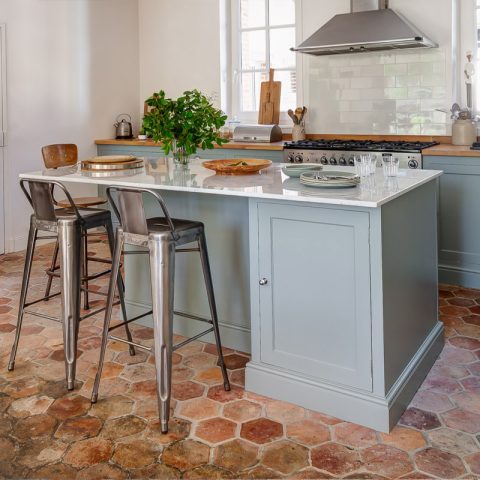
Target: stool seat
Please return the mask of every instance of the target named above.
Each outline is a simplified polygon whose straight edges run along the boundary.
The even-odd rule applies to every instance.
[[[96,209],[83,207],[76,207],[81,216],[82,221],[86,222],[95,220],[100,219],[111,218],[111,215],[109,211],[104,209]],[[75,212],[70,208],[59,208],[54,210],[57,220],[65,219],[76,218]]]
[[[107,203],[107,199],[100,197],[82,197],[73,199],[74,203],[77,207],[89,207],[101,205]],[[70,205],[67,200],[57,200],[57,206],[64,208],[68,208]]]
[[[146,219],[147,226],[149,233],[158,233],[171,232],[171,229],[165,217],[157,217],[153,218]],[[190,230],[203,229],[204,225],[202,222],[172,218],[170,218],[175,228],[175,231],[179,233],[183,231]]]

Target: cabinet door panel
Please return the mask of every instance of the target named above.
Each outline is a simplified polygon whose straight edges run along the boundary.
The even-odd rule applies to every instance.
[[[424,168],[439,170],[443,170],[444,174],[440,177],[439,186],[439,259],[440,267],[450,269],[480,274],[480,217],[478,213],[480,206],[479,188],[480,182],[480,157],[425,157]],[[475,285],[468,285],[478,287],[478,277]]]
[[[370,270],[369,265],[369,213],[310,207],[268,204],[259,204],[259,273],[269,281],[266,286],[260,286],[261,361],[333,383],[352,386],[372,391],[371,368]]]

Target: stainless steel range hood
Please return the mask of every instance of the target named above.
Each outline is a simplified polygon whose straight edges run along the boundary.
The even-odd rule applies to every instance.
[[[388,8],[388,0],[351,0],[351,14],[340,14],[335,16],[298,47],[290,50],[313,55],[329,55],[412,48],[433,48],[439,46],[423,34],[414,26],[399,14]]]

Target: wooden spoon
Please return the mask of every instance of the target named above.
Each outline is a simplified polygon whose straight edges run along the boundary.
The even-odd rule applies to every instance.
[[[293,121],[293,122],[296,126],[298,123],[298,119],[295,115],[292,109],[289,109],[287,113]]]

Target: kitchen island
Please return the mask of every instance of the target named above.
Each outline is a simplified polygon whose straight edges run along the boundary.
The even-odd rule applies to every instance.
[[[246,390],[293,403],[382,431],[388,431],[396,422],[433,364],[443,345],[443,328],[437,314],[437,180],[442,172],[421,170],[401,171],[398,177],[385,180],[381,171],[353,189],[317,189],[302,186],[297,179],[289,179],[281,171],[280,165],[273,165],[259,175],[223,177],[203,168],[200,161],[194,161],[188,170],[179,169],[168,159],[146,160],[145,171],[131,176],[93,177],[70,171],[48,171],[25,174],[20,177],[49,179],[65,182],[147,187],[160,190],[173,216],[204,221],[206,228],[224,346],[251,351],[252,359],[246,367]],[[179,256],[176,268],[175,302],[177,309],[206,316],[208,312],[198,257],[194,255]],[[132,255],[125,259],[126,295],[131,315],[151,309],[149,275],[145,260]],[[197,334],[196,324],[176,318],[176,332],[188,335]],[[155,215],[154,203],[146,202],[147,215]]]

